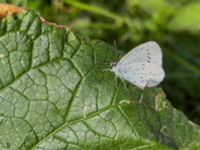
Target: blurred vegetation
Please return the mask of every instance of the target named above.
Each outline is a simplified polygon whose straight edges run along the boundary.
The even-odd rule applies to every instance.
[[[149,0],[141,1],[143,0],[72,0],[0,0],[2,2],[12,3],[32,9],[37,10],[46,20],[58,23],[59,24],[65,24],[70,27],[76,28],[89,37],[101,39],[113,45],[115,41],[117,48],[118,48],[126,52],[135,46],[145,41],[154,40],[160,44],[164,52],[164,68],[166,72],[166,77],[162,85],[167,97],[175,107],[181,110],[193,121],[200,124],[200,44],[200,0]]]

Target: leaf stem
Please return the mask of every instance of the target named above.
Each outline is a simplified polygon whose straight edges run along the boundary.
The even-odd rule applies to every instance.
[[[64,0],[65,3],[77,8],[91,12],[107,17],[112,19],[115,20],[116,24],[119,24],[120,25],[124,23],[126,21],[123,19],[124,18],[120,16],[105,9],[97,6],[91,6],[81,2],[74,0]]]

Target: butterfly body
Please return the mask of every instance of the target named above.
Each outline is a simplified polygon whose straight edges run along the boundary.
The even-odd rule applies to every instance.
[[[135,48],[134,48],[128,53],[124,56],[121,59],[116,65],[112,67],[112,71],[119,77],[128,81],[140,88],[143,89],[146,87],[152,87],[157,85],[163,80],[165,75],[164,71],[162,67],[162,52],[160,48],[156,42],[151,41],[140,45]]]

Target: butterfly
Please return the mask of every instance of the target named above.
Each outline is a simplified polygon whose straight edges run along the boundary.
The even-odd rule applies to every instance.
[[[119,62],[112,67],[111,71],[115,73],[118,77],[124,80],[126,80],[133,84],[137,86],[138,88],[143,89],[146,87],[150,87],[157,86],[164,79],[165,75],[164,69],[162,67],[162,52],[160,47],[157,43],[153,41],[149,41],[149,42],[144,43],[134,48],[124,56],[121,58]]]

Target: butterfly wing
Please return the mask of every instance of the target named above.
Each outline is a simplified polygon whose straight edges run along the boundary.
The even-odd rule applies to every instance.
[[[156,65],[162,66],[162,53],[161,49],[157,43],[153,41],[151,41],[140,45],[134,48],[124,56],[121,59],[118,63],[117,65],[121,65],[122,66],[133,63],[142,63],[144,62],[158,64]]]
[[[142,89],[145,87],[152,87],[158,85],[163,79],[165,75],[164,71],[162,67],[156,64],[148,63],[133,63],[125,65],[121,68],[117,68],[115,69],[119,72],[115,73],[122,78],[132,83],[138,87]]]

